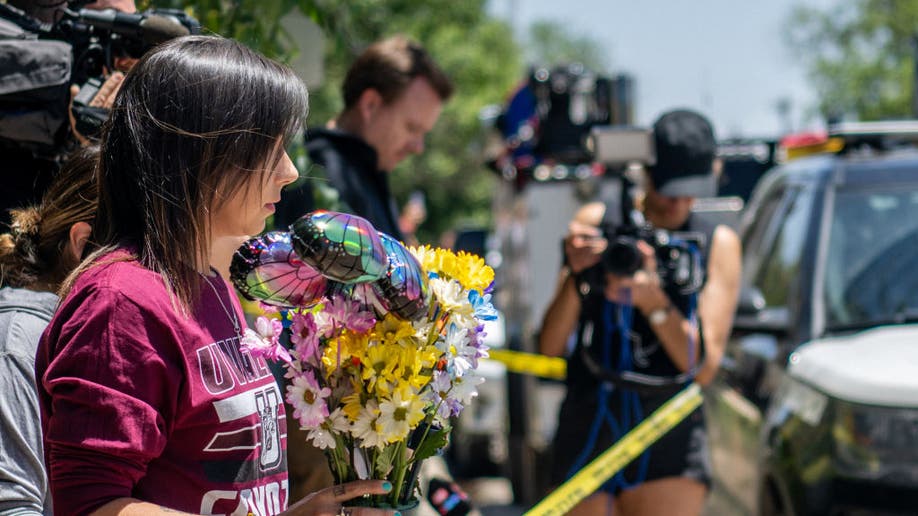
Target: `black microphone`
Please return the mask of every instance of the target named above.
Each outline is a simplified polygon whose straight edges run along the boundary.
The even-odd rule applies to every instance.
[[[84,8],[78,11],[77,16],[80,21],[89,25],[131,37],[139,38],[147,45],[155,45],[173,38],[190,34],[189,29],[176,19],[168,16],[162,16],[151,14],[124,13],[113,9],[93,10]]]
[[[428,486],[427,499],[438,513],[443,516],[466,516],[473,508],[465,492],[461,490],[456,483],[437,478],[432,478]]]

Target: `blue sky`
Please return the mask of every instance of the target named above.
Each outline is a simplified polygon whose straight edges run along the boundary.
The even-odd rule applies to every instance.
[[[790,123],[795,130],[821,126],[821,121],[805,116],[816,100],[807,82],[804,69],[783,41],[783,26],[794,5],[803,4],[823,9],[833,4],[833,0],[567,0],[490,0],[489,8],[494,15],[510,21],[519,33],[533,21],[548,19],[564,23],[575,33],[588,35],[609,49],[608,63],[613,71],[633,74],[636,82],[636,123],[649,125],[661,112],[674,107],[694,108],[708,115],[714,123],[719,137],[741,136],[776,136],[785,126],[775,107],[778,99],[787,98],[791,103]]]

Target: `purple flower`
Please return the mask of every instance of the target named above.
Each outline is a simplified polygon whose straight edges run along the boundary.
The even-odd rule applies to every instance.
[[[325,313],[333,322],[336,327],[345,327],[357,333],[364,333],[373,327],[376,321],[373,313],[364,309],[359,301],[354,300],[341,296],[335,296],[327,302],[324,309]]]
[[[490,347],[486,345],[484,339],[487,335],[484,325],[480,325],[470,331],[469,334],[471,347],[477,350],[474,354],[474,368],[477,369],[478,365],[477,358],[487,358],[489,355],[488,351]]]
[[[291,334],[291,341],[294,345],[299,359],[315,365],[319,355],[319,332],[313,314],[308,312],[304,314],[297,312],[292,315]]]
[[[433,405],[437,407],[437,415],[444,419],[460,413],[463,407],[459,400],[450,395],[452,387],[452,382],[449,373],[445,371],[436,371],[432,380],[428,387],[425,398]]]
[[[289,364],[292,363],[292,358],[288,352],[279,341],[279,336],[283,329],[281,321],[261,316],[255,320],[255,330],[246,328],[240,342],[241,348],[256,357],[261,357],[274,361],[283,361]]]
[[[258,303],[259,307],[264,313],[269,314],[275,314],[280,312],[279,308],[275,306],[267,304],[263,302],[259,301]]]

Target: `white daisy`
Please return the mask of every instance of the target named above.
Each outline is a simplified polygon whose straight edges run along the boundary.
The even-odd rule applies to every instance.
[[[336,443],[335,436],[348,432],[350,428],[346,417],[340,407],[335,409],[321,425],[321,426],[311,429],[307,435],[307,439],[313,442],[316,447],[322,449],[336,449]]]
[[[294,416],[300,423],[302,429],[313,429],[319,427],[329,414],[326,398],[332,393],[328,387],[320,387],[314,375],[310,370],[293,375],[292,385],[288,385],[286,399],[294,408]]]
[[[350,429],[350,424],[341,407],[337,407],[329,416],[328,419],[330,422],[330,428],[338,433],[347,433]]]
[[[405,439],[412,428],[416,426],[424,417],[425,401],[410,391],[404,397],[401,389],[393,392],[391,399],[382,401],[379,406],[380,411],[379,424],[383,438],[387,443],[395,442]]]
[[[433,326],[432,322],[426,319],[421,319],[412,323],[415,331],[415,335],[414,336],[422,342],[427,342],[428,336],[430,331]]]
[[[472,398],[478,396],[477,387],[486,380],[482,377],[474,374],[468,374],[461,377],[453,379],[452,385],[453,387],[450,393],[451,397],[458,400],[461,404],[466,405],[471,402]]]
[[[318,427],[310,430],[307,435],[307,439],[313,443],[316,448],[323,449],[336,449],[336,442],[333,433],[322,427]]]
[[[366,405],[362,408],[356,422],[353,425],[351,429],[352,436],[361,440],[364,447],[372,447],[383,448],[386,443],[378,430],[380,426],[378,421],[380,412],[376,400],[368,400]]]
[[[459,314],[471,316],[475,313],[472,305],[468,302],[467,295],[463,290],[458,281],[452,280],[446,280],[439,278],[434,278],[430,280],[429,285],[442,309],[453,315]]]

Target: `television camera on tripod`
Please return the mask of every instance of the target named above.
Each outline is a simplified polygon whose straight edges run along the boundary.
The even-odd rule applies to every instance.
[[[5,186],[0,196],[0,224],[9,222],[7,209],[36,201],[57,170],[61,159],[79,144],[75,133],[92,139],[108,116],[108,110],[92,103],[108,74],[116,70],[116,62],[138,58],[152,47],[171,38],[201,32],[199,23],[185,12],[177,9],[153,9],[136,13],[121,12],[114,9],[90,9],[88,0],[77,0],[45,4],[30,1],[12,0],[0,4],[0,125],[0,151],[4,155],[3,179]],[[75,84],[80,92],[71,99],[71,88]]]

